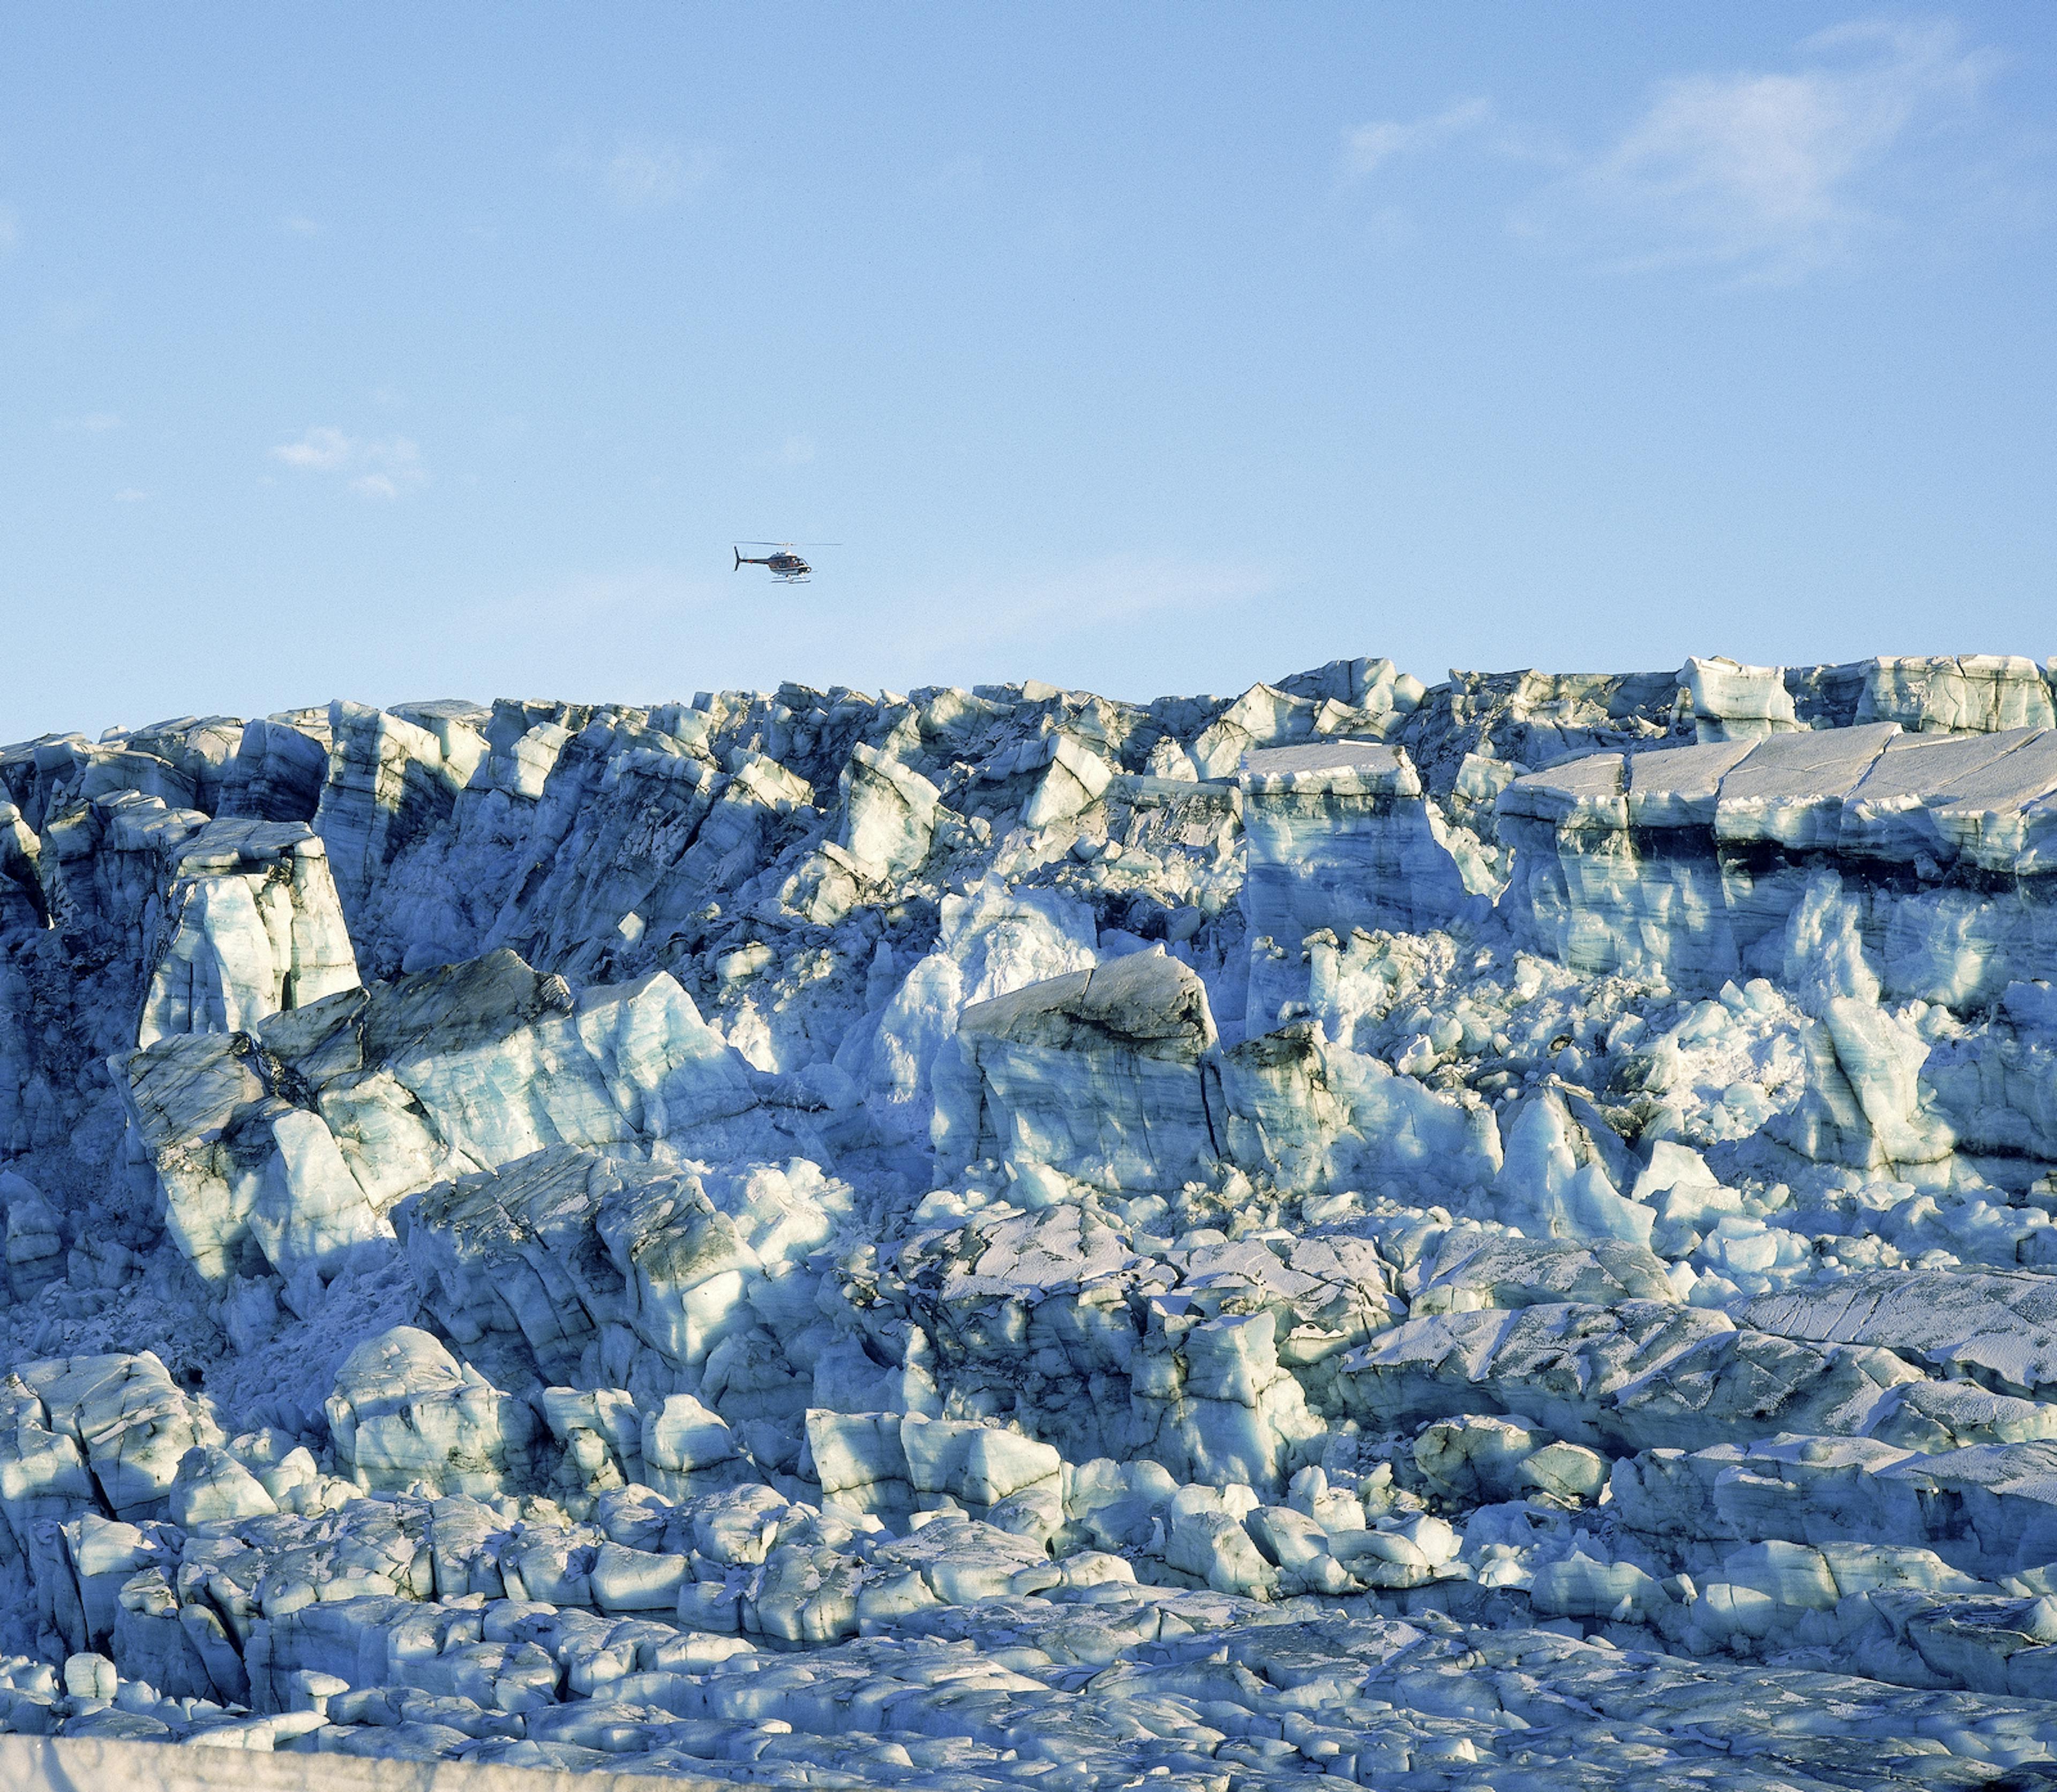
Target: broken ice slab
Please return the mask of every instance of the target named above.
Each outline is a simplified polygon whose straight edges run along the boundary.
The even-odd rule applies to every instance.
[[[1397,748],[1358,741],[1254,751],[1244,755],[1239,777],[1249,860],[1243,899],[1250,936],[1295,942],[1326,927],[1346,940],[1353,928],[1413,930],[1443,925],[1464,906],[1468,895],[1438,811],[1424,799],[1420,778],[1406,754]]]
[[[1760,1299],[1744,1310],[1749,1324],[1788,1337],[1819,1342],[1885,1346],[1938,1374],[2038,1402],[2057,1399],[2057,1280],[2039,1274],[1908,1270],[1861,1274]]]
[[[1755,739],[1744,738],[1636,754],[1628,761],[1626,825],[1636,829],[1713,828],[1722,779],[1753,750]],[[1544,800],[1530,798],[1532,806],[1540,810],[1547,805]],[[1554,820],[1557,817],[1545,814],[1537,818]]]
[[[1626,762],[1620,754],[1599,754],[1566,762],[1548,772],[1532,774],[1513,780],[1498,799],[1498,811],[1505,817],[1575,826],[1588,824],[1615,830],[1627,825],[1627,807],[1625,797]]]
[[[875,878],[903,876],[919,867],[927,854],[935,828],[939,791],[928,778],[863,742],[857,744],[839,782],[838,799],[842,813],[839,843]]]
[[[1292,1188],[1471,1190],[1488,1185],[1501,1168],[1500,1136],[1486,1104],[1470,1092],[1438,1093],[1374,1057],[1327,1042],[1315,1027],[1300,1022],[1217,1053],[1203,983],[1175,959],[1140,952],[1096,970],[1046,980],[962,1011],[957,1038],[937,1058],[938,1164],[945,1177],[982,1157],[1004,1158],[1017,1175],[1044,1165],[1073,1183],[1133,1195],[1211,1179],[1231,1165]]]
[[[487,742],[466,719],[422,716],[427,727],[397,714],[339,699],[329,706],[329,768],[314,825],[329,845],[344,913],[356,922],[367,904],[371,888],[414,829],[450,814],[456,797],[487,753]]]
[[[898,1414],[844,1414],[812,1409],[806,1419],[809,1454],[825,1498],[860,1512],[907,1513],[944,1497],[980,1516],[1028,1489],[1060,1485],[1062,1461],[1055,1448],[1002,1427]]]
[[[1158,951],[1039,983],[965,1009],[958,1018],[957,1043],[983,1085],[980,1142],[965,1146],[968,1157],[999,1156],[1052,1166],[1080,1181],[1111,1189],[1173,1189],[1207,1172],[1218,1154],[1199,1064],[1217,1037],[1203,983],[1190,968]]]
[[[126,1061],[122,1090],[139,1144],[156,1169],[171,1232],[204,1277],[214,1280],[265,1264],[286,1278],[311,1267],[327,1276],[391,1236],[385,1215],[397,1199],[445,1177],[561,1145],[617,1146],[636,1152],[691,1127],[700,1149],[776,1157],[803,1144],[826,1156],[801,1112],[807,1098],[755,1071],[707,1026],[676,980],[663,973],[573,995],[561,978],[541,975],[507,952],[340,994],[265,1020],[260,1032],[168,1036]]]
[[[1860,784],[1899,730],[1890,724],[1774,735],[1760,742],[1722,779],[1714,817],[1714,837],[1726,843],[1770,842],[1792,850],[1833,849],[1839,840],[1843,800]]]
[[[1277,795],[1338,793],[1417,798],[1422,793],[1419,777],[1407,755],[1400,748],[1377,742],[1338,740],[1314,744],[1250,750],[1242,755],[1239,781],[1246,794]]]
[[[244,818],[278,821],[311,821],[316,811],[328,768],[327,716],[317,725],[309,718],[280,716],[249,721],[244,727],[234,758],[224,767],[221,803],[215,813],[220,819]]]
[[[2018,777],[2000,763],[2039,739],[2047,730],[2018,730],[1995,734],[1964,736],[1901,735],[1893,738],[1842,804],[1837,848],[1844,854],[1912,864],[1925,854],[1940,863],[1955,856],[1958,842],[1947,837],[1936,817],[1960,792],[2007,787]]]
[[[154,1352],[49,1359],[16,1366],[9,1381],[17,1390],[10,1420],[14,1435],[0,1442],[0,1493],[10,1521],[30,1520],[77,1499],[81,1489],[77,1469],[81,1456],[93,1479],[86,1496],[97,1496],[117,1518],[159,1517],[188,1450],[221,1442],[219,1429],[176,1383]]]
[[[186,838],[172,852],[164,904],[164,946],[152,967],[136,1043],[145,1047],[168,1034],[246,1030],[266,1017],[358,985],[357,967],[322,840],[302,824],[217,820]]]
[[[2057,936],[2031,884],[2057,825],[2057,731],[2023,730],[1958,737],[1903,735],[1893,722],[1638,753],[1627,760],[1627,796],[1619,816],[1611,790],[1623,767],[1619,755],[1599,754],[1518,777],[1497,799],[1502,840],[1517,847],[1511,884],[1501,907],[1520,936],[1580,972],[1655,972],[1691,993],[1778,969],[1787,928],[1814,883],[1837,873],[1857,907],[1888,996],[1942,1003],[1962,1013],[1992,999],[2008,980],[2043,975],[2057,966]],[[1961,857],[1988,877],[1968,880],[1953,875]]]
[[[505,1375],[592,1387],[613,1375],[645,1390],[671,1390],[727,1345],[743,1379],[753,1364],[767,1388],[795,1380],[775,1340],[813,1316],[818,1276],[805,1266],[811,1254],[832,1238],[846,1191],[808,1166],[755,1165],[727,1174],[640,1164],[561,1145],[502,1167],[436,1185],[406,1204],[406,1257],[426,1311],[474,1355],[503,1366]],[[807,1390],[799,1383],[788,1410],[796,1422]]]
[[[417,1327],[402,1326],[364,1341],[345,1359],[326,1407],[339,1467],[368,1490],[409,1491],[419,1484],[473,1494],[491,1493],[527,1478],[528,1458],[538,1427],[526,1401],[492,1387],[470,1365],[460,1363],[437,1339]]]
[[[1742,1442],[1788,1430],[1859,1434],[1898,1405],[1897,1387],[1920,1379],[1919,1372],[1882,1349],[1805,1344],[1738,1327],[1720,1311],[1647,1300],[1624,1300],[1611,1307],[1559,1303],[1409,1318],[1346,1358],[1335,1385],[1342,1408],[1370,1426],[1416,1424],[1457,1413],[1528,1415],[1565,1439],[1617,1451],[1702,1444],[1713,1438]]]
[[[1629,1299],[1672,1301],[1677,1299],[1663,1260],[1643,1246],[1608,1238],[1588,1244],[1452,1231],[1433,1260],[1422,1266],[1419,1288],[1410,1303],[1410,1317],[1486,1308],[1513,1309],[1551,1302],[1611,1306]]]
[[[1486,1188],[1503,1168],[1502,1139],[1494,1116],[1481,1098],[1468,1090],[1441,1092],[1371,1056],[1327,1042],[1314,1023],[1298,1022],[1245,1041],[1220,1054],[1219,1087],[1227,1121],[1221,1129],[1222,1154],[1249,1174],[1302,1190],[1433,1191],[1438,1199]]]
[[[1924,1547],[1960,1570],[1993,1580],[2057,1562],[2057,1440],[1977,1446],[1934,1454],[1907,1450],[1873,1438],[1795,1434],[1685,1451],[1659,1448],[1615,1463],[1611,1497],[1623,1524],[1643,1534],[1738,1541],[1777,1538],[1813,1545],[1845,1540]]]
[[[1957,656],[1882,656],[1864,665],[1865,682],[1853,718],[1855,722],[1894,721],[1910,729],[1996,732],[2027,727],[2049,727],[2057,722],[2048,681],[2043,668],[2027,656],[1982,655]]]
[[[1680,674],[1681,700],[1690,706],[1698,739],[1702,743],[1751,742],[1775,731],[1798,727],[1794,702],[1781,668],[1743,665],[1724,658],[1690,657]]]
[[[2048,870],[2057,860],[2057,729],[2043,729],[2024,739],[2008,754],[1976,771],[1961,776],[1937,793],[1928,806],[1933,825],[1943,841],[1972,864],[1986,871],[2025,874]]]

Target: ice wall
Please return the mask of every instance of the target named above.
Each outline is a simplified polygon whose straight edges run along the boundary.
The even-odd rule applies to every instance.
[[[1318,1777],[1405,1786],[1996,1784],[2057,1760],[2057,1031],[2043,860],[2057,781],[2047,667],[1991,657],[1773,669],[1697,659],[1675,674],[1458,673],[1429,687],[1368,656],[1213,697],[1128,702],[1036,683],[894,694],[787,686],[651,706],[505,698],[191,718],[0,751],[0,1748],[44,1778],[255,1754],[351,1784],[553,1772],[582,1783],[1268,1787]]]

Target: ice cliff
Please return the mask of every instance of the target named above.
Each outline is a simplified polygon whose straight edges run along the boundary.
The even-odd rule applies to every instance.
[[[1318,1776],[1397,1787],[1993,1786],[2057,1768],[2057,663],[1981,656],[1624,675],[1457,673],[1433,687],[1363,658],[1215,697],[1130,703],[1045,686],[712,694],[656,708],[503,699],[188,718],[0,750],[0,1731],[96,1747],[138,1741],[788,1786],[1264,1788]]]

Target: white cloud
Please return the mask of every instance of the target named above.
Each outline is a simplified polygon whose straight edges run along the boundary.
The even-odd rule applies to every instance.
[[[1896,179],[1913,148],[1967,116],[1998,65],[1992,53],[1966,47],[1955,24],[1943,22],[1920,25],[1864,22],[1844,25],[1805,41],[1793,69],[1686,77],[1660,84],[1640,116],[1612,145],[1516,216],[1518,231],[1583,241],[1619,267],[1711,265],[1748,279],[1782,283],[1852,259],[1861,247],[1897,227]]]
[[[125,504],[133,504],[147,502],[153,499],[156,494],[149,490],[130,487],[117,490],[113,496],[115,502]]]
[[[625,133],[616,138],[612,151],[596,156],[581,150],[565,157],[570,165],[593,170],[612,204],[624,211],[651,210],[668,206],[700,191],[714,179],[721,164],[719,152],[704,146],[685,145],[671,138]]]
[[[271,457],[290,466],[303,471],[339,471],[348,464],[358,445],[341,431],[328,427],[311,428],[299,442],[274,446]]]
[[[347,481],[350,489],[361,495],[390,500],[426,483],[428,477],[416,444],[409,438],[396,436],[385,441],[365,443],[360,459],[364,469]]]
[[[372,439],[355,437],[332,427],[319,426],[309,429],[299,441],[273,447],[271,457],[299,472],[343,475],[349,489],[367,496],[390,500],[426,484],[429,477],[417,444],[403,436]]]
[[[1346,174],[1359,178],[1370,176],[1393,160],[1439,148],[1492,122],[1495,113],[1490,100],[1474,98],[1455,104],[1439,114],[1409,123],[1391,121],[1372,121],[1345,133],[1345,167]]]
[[[319,234],[321,227],[317,221],[303,215],[293,214],[284,216],[280,221],[280,227],[288,234],[303,237],[311,237]]]
[[[99,434],[119,430],[123,425],[123,419],[119,414],[109,412],[96,412],[56,419],[55,426],[59,431],[72,433]]]

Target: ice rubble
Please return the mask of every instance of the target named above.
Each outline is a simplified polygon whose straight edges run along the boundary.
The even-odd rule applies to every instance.
[[[85,1749],[144,1739],[379,1758],[644,1772],[724,1784],[1257,1787],[1318,1774],[1382,1785],[1989,1785],[2057,1754],[2057,912],[2055,668],[1971,656],[1781,670],[1702,659],[1667,674],[1464,674],[1429,689],[1380,659],[1344,660],[1242,694],[1132,704],[1048,686],[710,694],[668,706],[448,702],[180,720],[0,752],[0,1173],[8,1297],[0,1407],[0,1728]]]

